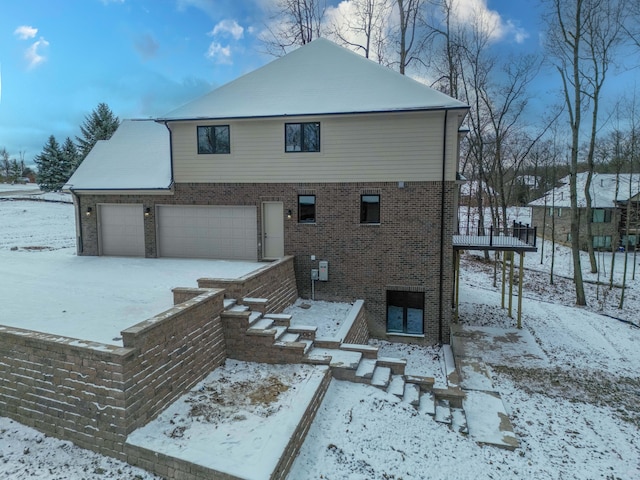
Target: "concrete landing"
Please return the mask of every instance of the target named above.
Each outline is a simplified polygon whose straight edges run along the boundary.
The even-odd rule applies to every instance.
[[[468,390],[463,401],[463,408],[466,416],[469,434],[471,438],[480,444],[493,446],[510,450],[514,450],[519,447],[519,441],[516,436],[499,393]]]

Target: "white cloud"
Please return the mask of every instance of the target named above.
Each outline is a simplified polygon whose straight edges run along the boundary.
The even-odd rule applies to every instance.
[[[212,42],[210,45],[206,54],[206,57],[219,64],[232,64],[231,49],[229,45],[223,46],[217,42]]]
[[[208,35],[215,36],[231,36],[236,40],[240,40],[243,36],[244,28],[238,24],[236,20],[226,19],[216,24],[212,31]]]
[[[41,37],[38,41],[34,42],[25,52],[25,57],[28,63],[28,68],[30,69],[34,68],[45,61],[46,57],[41,54],[41,50],[49,46],[49,42]]]
[[[19,26],[14,32],[14,34],[18,36],[21,40],[26,40],[35,37],[38,31],[38,29],[31,26],[27,26],[25,25],[23,26]]]
[[[490,9],[487,5],[487,0],[457,0],[453,12],[454,21],[466,25],[473,25],[478,27],[494,41],[499,41],[510,35],[514,38],[517,43],[522,43],[529,35],[525,30],[517,26],[511,21],[504,21],[500,14],[496,11]]]

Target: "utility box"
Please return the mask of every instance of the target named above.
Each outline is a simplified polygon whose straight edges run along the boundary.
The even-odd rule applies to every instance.
[[[322,281],[328,281],[328,261],[319,261],[319,280]]]
[[[311,272],[311,280],[317,281],[319,278],[319,270],[317,269],[312,269]]]

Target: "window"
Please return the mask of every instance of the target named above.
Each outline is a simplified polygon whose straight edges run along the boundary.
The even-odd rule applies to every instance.
[[[316,223],[315,195],[298,195],[298,219],[299,223]]]
[[[611,223],[611,217],[612,211],[609,209],[592,209],[592,223]]]
[[[230,153],[230,128],[227,124],[220,126],[197,126],[198,150],[198,154],[226,154]]]
[[[361,195],[360,216],[360,223],[371,224],[380,224],[380,195]]]
[[[313,123],[289,123],[285,124],[285,152],[320,152],[320,123],[315,122]]]
[[[562,216],[562,208],[557,208],[557,216],[560,217]]]
[[[387,332],[392,333],[411,334],[422,335],[424,331],[423,328],[424,306],[424,292],[396,291],[390,291],[387,291]]]
[[[597,236],[593,236],[592,238],[593,248],[596,249],[610,249],[611,245],[612,237],[610,236],[599,235]]]
[[[548,209],[547,216],[552,217],[553,215],[554,210],[553,207],[549,207]]]

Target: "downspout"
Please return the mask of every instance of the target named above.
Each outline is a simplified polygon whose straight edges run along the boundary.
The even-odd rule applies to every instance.
[[[83,254],[83,245],[82,226],[81,222],[82,218],[80,206],[80,198],[71,187],[69,190],[74,200],[76,220],[77,250],[77,255]]]
[[[173,156],[172,133],[172,132],[166,120],[162,121],[162,122],[167,129],[169,133],[169,140],[170,162],[170,181],[169,188],[173,187],[174,183],[174,179]]]
[[[438,336],[440,345],[443,345],[443,320],[444,298],[443,294],[444,266],[444,249],[445,223],[445,198],[446,162],[446,155],[448,110],[445,110],[443,134],[442,161],[441,200],[440,244],[440,262],[439,275],[440,279],[439,298],[439,331]]]

